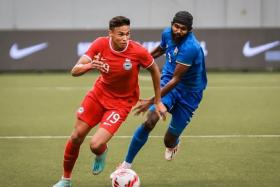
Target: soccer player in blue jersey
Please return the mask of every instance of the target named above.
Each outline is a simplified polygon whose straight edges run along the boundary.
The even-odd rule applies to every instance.
[[[188,11],[178,11],[175,15],[171,23],[171,27],[167,28],[163,31],[160,45],[154,49],[151,53],[154,58],[157,58],[165,53],[166,57],[166,61],[162,69],[161,82],[161,88],[162,102],[166,107],[168,111],[172,116],[169,126],[164,137],[164,143],[166,147],[165,156],[165,160],[172,160],[178,150],[180,136],[189,123],[203,96],[203,91],[205,90],[207,83],[207,79],[205,67],[204,54],[199,42],[192,31],[193,17]],[[148,139],[149,134],[153,129],[159,120],[159,116],[156,114],[153,102],[154,97],[141,102],[135,109],[137,115],[148,110],[147,120],[136,129],[130,144],[129,149],[124,162],[120,166],[120,168],[131,168],[131,165],[135,157],[139,151],[144,145]]]

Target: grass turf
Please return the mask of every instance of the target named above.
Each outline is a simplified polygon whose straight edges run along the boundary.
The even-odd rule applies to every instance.
[[[279,112],[280,74],[276,73],[208,73],[209,83],[202,102],[191,123],[183,135],[188,137],[182,138],[181,149],[174,161],[168,162],[163,159],[164,144],[161,137],[151,137],[143,149],[135,159],[134,168],[141,178],[142,187],[156,187],[223,186],[244,186],[248,187],[269,186],[280,186],[280,121]],[[33,73],[31,74],[0,74],[0,111],[1,115],[0,122],[0,187],[19,187],[52,186],[61,176],[63,152],[66,138],[22,139],[17,139],[18,136],[69,136],[72,130],[75,117],[75,112],[86,92],[90,89],[97,74],[88,74],[76,79],[65,73]],[[120,138],[120,136],[132,136],[134,129],[146,118],[143,116],[135,117],[132,113],[109,144],[110,148],[107,159],[107,166],[102,174],[93,177],[90,172],[90,166],[92,159],[88,145],[89,139],[85,140],[73,174],[73,180],[74,186],[87,187],[110,187],[109,173],[122,161],[131,138]],[[152,93],[151,81],[148,75],[143,73],[140,77],[141,97],[149,97]],[[160,122],[152,133],[153,136],[162,136],[166,130],[167,122]],[[279,135],[275,137],[251,137],[245,135]],[[239,136],[216,137],[216,135],[243,135]],[[15,136],[8,140],[7,136]],[[204,137],[211,134],[213,137]]]

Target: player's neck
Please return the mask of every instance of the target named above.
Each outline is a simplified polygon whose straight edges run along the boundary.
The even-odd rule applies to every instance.
[[[116,51],[120,52],[124,50],[126,48],[121,48],[116,45],[113,43],[111,45],[113,50]]]
[[[109,43],[111,50],[115,51],[116,52],[124,52],[127,48],[129,44],[129,41],[128,41],[126,46],[124,47],[120,47],[112,41],[112,40],[110,37]]]

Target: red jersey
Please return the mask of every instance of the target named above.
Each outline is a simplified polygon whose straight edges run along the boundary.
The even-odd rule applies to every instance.
[[[153,58],[146,49],[136,42],[129,40],[127,47],[122,51],[116,51],[112,48],[111,43],[111,39],[108,37],[99,37],[93,42],[88,50],[84,55],[88,57],[92,60],[97,56],[101,61],[105,63],[107,72],[101,72],[101,74],[96,81],[92,91],[101,99],[105,99],[107,97],[112,98],[129,98],[131,104],[135,104],[139,98],[139,93],[138,76],[140,67],[147,68],[153,64],[154,60]],[[105,98],[102,96],[106,96]]]

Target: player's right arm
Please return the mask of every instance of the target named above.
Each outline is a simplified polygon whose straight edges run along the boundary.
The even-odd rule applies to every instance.
[[[72,76],[80,76],[89,71],[93,69],[97,69],[101,71],[103,71],[103,63],[100,61],[96,60],[92,60],[92,61],[87,57],[83,55],[80,58],[76,64],[72,69],[71,72]]]
[[[165,53],[165,51],[159,44],[159,46],[152,50],[150,54],[152,55],[154,59],[158,58],[159,57]]]
[[[164,30],[161,36],[161,40],[159,45],[149,53],[153,56],[154,60],[155,59],[159,57],[165,53],[166,45],[167,47],[166,42],[166,30]]]
[[[80,57],[80,58],[76,64],[72,69],[71,72],[72,76],[80,76],[89,71],[93,69],[96,69],[102,72],[106,72],[107,71],[106,67],[102,61],[100,59],[101,54],[100,52],[104,46],[104,42],[105,44],[107,40],[105,37],[100,37],[91,43],[91,44],[89,48],[84,55]]]

